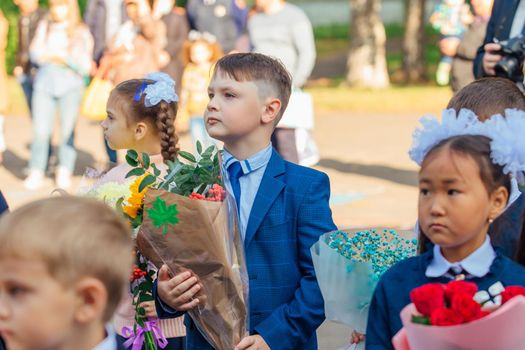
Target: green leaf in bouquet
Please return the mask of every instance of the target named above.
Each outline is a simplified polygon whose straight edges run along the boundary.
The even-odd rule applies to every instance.
[[[148,154],[146,153],[142,153],[142,161],[143,167],[144,169],[148,169],[150,166],[150,158]]]
[[[197,153],[200,155],[202,152],[202,145],[200,141],[198,140],[197,139],[196,145]]]
[[[125,177],[126,178],[133,176],[141,176],[145,174],[145,170],[142,168],[135,168],[128,172]]]
[[[152,175],[147,175],[141,182],[139,186],[138,191],[139,193],[143,191],[146,187],[156,182],[156,177]]]
[[[138,287],[139,291],[143,293],[141,294],[146,294],[151,292],[151,286],[148,285],[148,283],[140,283]]]
[[[199,171],[201,176],[212,177],[212,172],[210,168],[208,167],[203,167],[199,169]]]
[[[431,321],[430,321],[429,317],[417,315],[412,315],[412,317],[411,319],[412,323],[424,325],[431,325]]]
[[[138,166],[138,153],[134,150],[128,150],[125,157],[127,162],[130,166],[134,167]]]
[[[182,174],[176,177],[175,181],[177,185],[181,185],[189,180],[193,177],[193,174],[191,173],[185,173],[187,174]]]
[[[152,221],[154,226],[158,228],[163,227],[163,235],[167,234],[168,225],[175,225],[179,221],[177,217],[178,212],[176,204],[167,205],[166,201],[159,197],[157,197],[154,203],[152,208],[146,209],[147,213],[149,217]]]
[[[179,151],[179,155],[183,158],[193,163],[196,163],[197,161],[196,159],[191,153],[183,151]]]
[[[137,167],[139,164],[137,160],[130,158],[128,154],[126,154],[125,158],[128,165],[130,165],[132,167]]]
[[[137,310],[138,315],[142,317],[144,317],[146,314],[145,309],[142,307],[138,307]]]
[[[216,148],[213,144],[206,149],[202,155],[202,157],[211,158],[211,157],[213,153],[216,149]]]
[[[198,163],[200,167],[211,168],[213,168],[214,163],[213,165],[213,161],[207,158],[202,158]]]
[[[156,177],[159,177],[161,173],[161,172],[153,162],[151,165],[153,169],[153,172]]]
[[[141,293],[138,298],[138,301],[139,303],[153,301],[153,299],[151,295],[150,294],[142,293]]]
[[[137,228],[138,227],[142,224],[143,220],[143,216],[141,211],[138,211],[137,216],[130,221],[133,228]]]

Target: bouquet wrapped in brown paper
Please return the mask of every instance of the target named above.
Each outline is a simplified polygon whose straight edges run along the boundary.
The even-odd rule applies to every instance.
[[[188,269],[198,277],[204,289],[197,296],[205,302],[188,312],[205,338],[217,349],[233,349],[245,334],[247,318],[247,301],[244,294],[247,283],[243,278],[241,268],[244,264],[242,260],[242,252],[237,251],[243,244],[238,240],[239,235],[229,213],[227,201],[215,202],[189,198],[163,190],[149,190],[144,201],[145,214],[137,240],[139,248],[146,257],[153,261],[162,261],[176,274]],[[153,208],[160,197],[169,206],[176,206],[178,223],[169,225],[165,232],[162,227],[156,227],[153,219],[147,214],[148,208]]]
[[[180,151],[179,156],[187,160],[184,163],[178,160],[169,163],[169,171],[167,176],[161,180],[160,173],[153,165],[151,174],[148,158],[139,159],[137,152],[130,151],[126,158],[131,166],[135,167],[130,174],[144,177],[138,190],[136,202],[131,198],[126,201],[136,208],[124,207],[123,211],[138,228],[137,245],[141,253],[158,267],[165,263],[173,275],[189,270],[198,278],[202,288],[197,296],[200,301],[199,306],[188,313],[206,340],[217,350],[232,350],[248,332],[248,282],[242,242],[238,226],[237,211],[234,198],[222,188],[219,157],[212,147],[203,152],[198,146],[200,160],[188,153]]]

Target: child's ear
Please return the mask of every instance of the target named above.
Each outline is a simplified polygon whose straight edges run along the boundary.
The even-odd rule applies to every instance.
[[[149,127],[147,123],[143,122],[138,122],[135,126],[135,138],[137,141],[143,139],[147,134],[149,130]]]
[[[268,98],[265,104],[265,108],[263,112],[261,120],[263,124],[270,124],[270,123],[274,124],[281,110],[281,101],[277,98]]]
[[[491,208],[489,214],[489,219],[495,220],[504,210],[508,202],[509,194],[508,190],[503,186],[498,187],[491,195],[490,201],[491,203]]]
[[[80,280],[75,286],[77,299],[77,306],[74,317],[77,322],[83,324],[91,322],[98,319],[102,320],[107,305],[108,297],[107,291],[103,283],[97,279],[92,277],[88,277]]]

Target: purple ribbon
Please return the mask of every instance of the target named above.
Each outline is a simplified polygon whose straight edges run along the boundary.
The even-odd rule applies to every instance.
[[[127,326],[122,328],[122,335],[126,338],[128,338],[124,344],[125,347],[128,348],[132,345],[132,350],[141,350],[144,342],[144,334],[152,331],[155,345],[163,349],[169,344],[155,320],[152,321],[146,321],[143,327],[136,325],[136,333],[133,328]]]

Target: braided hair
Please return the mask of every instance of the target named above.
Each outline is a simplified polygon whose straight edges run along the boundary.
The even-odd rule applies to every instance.
[[[146,121],[153,126],[155,131],[160,135],[161,141],[161,152],[164,162],[175,159],[178,152],[178,138],[176,134],[174,125],[178,107],[177,102],[167,102],[163,101],[151,107],[146,107],[144,102],[145,94],[140,92],[146,86],[156,82],[148,79],[131,79],[123,82],[116,86],[114,91],[123,97],[124,102],[123,107],[126,111],[127,118],[129,123],[135,122]]]

